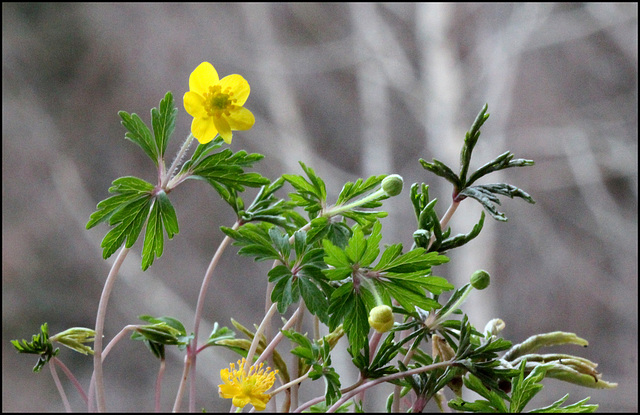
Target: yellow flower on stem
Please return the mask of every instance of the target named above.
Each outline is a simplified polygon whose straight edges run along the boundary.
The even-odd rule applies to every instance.
[[[243,106],[249,96],[250,88],[248,83],[242,76],[235,74],[227,76],[220,80],[217,72],[211,63],[203,61],[191,74],[189,80],[190,91],[185,93],[183,100],[185,109],[193,118],[191,130],[194,137],[202,144],[206,144],[215,138],[216,134],[220,135],[228,145],[232,142],[232,130],[249,130],[255,122],[253,114]]]
[[[277,371],[272,371],[270,367],[263,369],[264,364],[260,363],[257,370],[255,366],[251,366],[247,373],[245,371],[246,359],[238,360],[238,370],[232,362],[229,369],[222,369],[220,373],[221,379],[225,383],[219,386],[219,393],[221,397],[227,399],[232,398],[234,406],[241,408],[250,403],[259,411],[264,410],[271,397],[266,391],[272,387],[275,381],[275,375]]]

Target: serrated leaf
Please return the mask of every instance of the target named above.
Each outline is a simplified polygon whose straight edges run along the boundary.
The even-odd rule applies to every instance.
[[[354,183],[348,182],[344,185],[336,201],[336,205],[341,205],[346,203],[350,200],[367,192],[373,189],[379,185],[386,176],[387,175],[380,175],[378,176],[371,176],[365,182],[360,178]]]
[[[156,146],[158,150],[160,159],[164,158],[164,154],[166,150],[167,144],[175,128],[175,121],[177,110],[174,106],[173,96],[171,92],[167,92],[164,98],[160,101],[159,110],[154,107],[151,111],[151,117]]]
[[[459,234],[453,237],[450,237],[444,240],[436,240],[429,249],[431,251],[436,251],[442,253],[447,251],[461,246],[469,242],[478,236],[483,227],[485,215],[483,210],[481,213],[481,217],[479,221],[468,234]]]
[[[124,111],[120,111],[119,114],[122,119],[122,124],[129,131],[125,134],[125,138],[135,143],[142,148],[145,153],[150,157],[156,166],[158,165],[159,157],[156,147],[156,145],[151,136],[151,132],[145,123],[140,118],[136,113],[130,114]]]
[[[430,163],[421,158],[419,161],[423,167],[425,169],[445,179],[454,185],[454,189],[459,189],[462,184],[460,180],[456,174],[447,166],[443,163],[436,159],[435,159]]]
[[[469,178],[466,185],[469,186],[480,178],[490,173],[508,168],[515,167],[531,166],[535,163],[531,160],[519,159],[513,160],[514,155],[511,152],[507,151],[484,165],[475,171]]]
[[[145,270],[152,265],[155,257],[161,257],[163,250],[163,233],[160,204],[155,202],[148,217],[142,252],[142,270]]]
[[[472,125],[465,135],[464,143],[460,155],[460,171],[459,178],[461,186],[455,189],[460,189],[467,186],[467,175],[473,150],[480,136],[480,128],[485,123],[489,116],[486,112],[489,106],[485,104],[477,116]]]
[[[149,195],[143,195],[132,201],[119,209],[110,217],[109,222],[114,228],[106,234],[101,244],[103,251],[103,258],[106,259],[118,250],[122,244],[126,240],[125,247],[130,248],[136,242],[146,219],[149,213],[149,207],[153,201]]]

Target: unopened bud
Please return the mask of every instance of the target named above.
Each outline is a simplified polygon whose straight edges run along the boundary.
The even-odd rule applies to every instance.
[[[383,333],[389,331],[393,326],[394,322],[393,313],[391,307],[384,305],[380,305],[375,307],[370,311],[368,320],[371,327],[379,333]]]
[[[396,196],[400,194],[403,188],[403,178],[397,174],[393,174],[386,177],[382,182],[382,188],[386,194],[390,197]]]
[[[490,277],[489,273],[483,270],[477,270],[472,274],[471,279],[471,284],[474,288],[478,290],[482,290],[488,287],[490,283]]]

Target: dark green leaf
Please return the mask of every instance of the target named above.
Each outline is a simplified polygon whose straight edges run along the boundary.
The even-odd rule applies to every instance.
[[[151,136],[150,130],[137,114],[130,114],[124,111],[120,111],[119,114],[122,119],[122,125],[129,131],[125,134],[125,138],[135,143],[143,149],[146,154],[150,157],[157,167],[160,158],[156,148],[156,145]]]
[[[461,246],[467,243],[473,239],[479,234],[482,229],[484,222],[485,214],[484,216],[484,210],[481,214],[481,217],[479,221],[468,234],[459,234],[441,241],[436,240],[433,245],[428,249],[431,251],[436,251],[442,253],[447,251]]]
[[[469,186],[480,178],[492,172],[502,170],[507,168],[516,167],[531,166],[535,163],[531,160],[519,159],[513,160],[514,155],[511,152],[507,151],[491,161],[487,163],[475,171],[469,178],[466,185]]]
[[[496,220],[503,221],[507,220],[506,216],[502,213],[498,211],[493,203],[500,205],[500,201],[495,194],[505,195],[511,198],[515,197],[519,197],[530,203],[535,203],[535,201],[524,191],[514,186],[503,183],[497,183],[495,184],[491,184],[471,186],[463,189],[458,195],[458,198],[470,197],[480,202],[483,206]]]
[[[477,116],[468,132],[465,135],[464,145],[461,150],[460,159],[460,175],[459,173],[460,186],[455,189],[460,190],[467,186],[467,174],[471,158],[472,152],[480,136],[480,128],[485,123],[489,116],[486,112],[488,109],[488,104],[485,104]]]
[[[47,322],[41,325],[39,334],[32,335],[32,341],[28,342],[23,339],[22,344],[17,340],[11,340],[12,345],[14,346],[19,353],[34,354],[39,355],[39,358],[32,371],[38,373],[50,359],[59,353],[59,348],[54,349],[51,341],[49,340],[48,327]]]
[[[167,92],[163,100],[160,101],[159,110],[154,107],[151,111],[152,124],[154,133],[155,141],[159,154],[159,158],[162,159],[166,150],[167,144],[172,134],[175,127],[175,121],[177,110],[174,106],[173,96],[171,92]]]
[[[419,161],[423,167],[425,169],[445,179],[454,185],[455,190],[461,188],[461,182],[457,175],[447,166],[443,163],[435,159],[430,163],[421,158]]]

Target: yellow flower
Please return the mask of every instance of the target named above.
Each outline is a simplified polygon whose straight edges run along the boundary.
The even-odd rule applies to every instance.
[[[208,62],[202,62],[191,74],[189,80],[190,91],[185,93],[183,100],[185,109],[193,118],[191,130],[194,137],[202,144],[209,143],[218,133],[228,145],[232,142],[232,130],[249,130],[255,122],[253,114],[243,106],[249,96],[250,88],[248,83],[242,76],[235,74],[227,76],[220,80],[218,74],[213,65]]]
[[[257,367],[251,366],[246,375],[244,368],[247,363],[244,358],[238,361],[239,368],[235,369],[235,364],[231,363],[229,369],[222,369],[220,373],[221,379],[225,383],[219,386],[219,393],[221,397],[227,399],[232,398],[233,405],[239,408],[243,408],[248,403],[252,404],[256,410],[260,411],[264,410],[271,396],[265,392],[272,387],[275,381],[275,375],[277,371],[271,371],[270,366],[265,370],[262,363]]]

